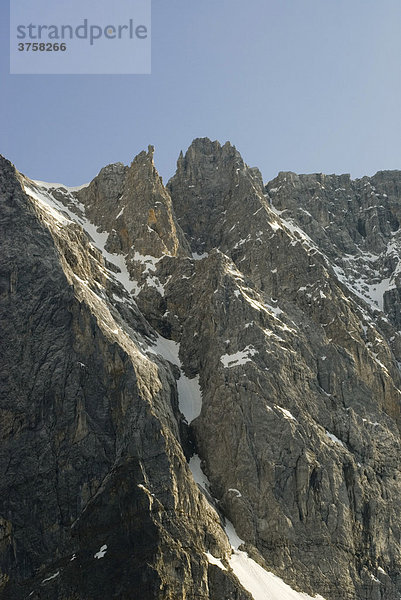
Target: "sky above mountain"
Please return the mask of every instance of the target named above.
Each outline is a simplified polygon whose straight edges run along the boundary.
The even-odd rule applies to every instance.
[[[206,136],[235,144],[248,164],[259,166],[266,181],[282,170],[301,172],[351,173],[353,177],[373,174],[376,170],[401,168],[401,121],[398,116],[401,97],[401,3],[397,0],[336,0],[330,3],[319,0],[204,0],[200,2],[152,0],[152,74],[119,76],[9,75],[9,9],[6,0],[0,6],[1,51],[0,56],[0,152],[14,162],[19,170],[36,179],[58,181],[71,185],[79,185],[89,180],[106,164],[119,161],[129,163],[135,155],[149,144],[155,144],[155,164],[165,180],[174,173],[176,160],[181,149],[185,150],[193,138]]]

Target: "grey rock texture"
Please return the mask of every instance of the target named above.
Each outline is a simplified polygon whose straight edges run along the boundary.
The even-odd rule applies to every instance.
[[[144,255],[151,255],[160,258],[164,253],[173,256],[184,254],[189,249],[183,234],[176,222],[170,197],[163,184],[155,168],[153,160],[153,147],[149,145],[148,152],[141,152],[133,161],[129,169],[118,163],[104,168],[89,186],[78,192],[78,198],[84,204],[87,216],[93,223],[100,223],[109,234],[108,246],[111,251],[127,254],[129,259],[134,258],[133,247],[135,241],[135,252]]]
[[[230,553],[219,519],[193,481],[181,448],[176,386],[172,369],[160,358],[147,356],[140,347],[155,336],[133,302],[122,318],[109,299],[120,287],[109,279],[101,255],[92,247],[80,226],[70,222],[61,224],[38,202],[28,198],[21,185],[25,182],[3,158],[1,162],[1,354],[0,453],[1,575],[0,598],[58,598],[209,598],[208,564],[203,552],[207,549],[221,557]],[[103,546],[107,546],[106,558],[95,557]],[[220,577],[223,587],[225,574]]]
[[[230,568],[230,545],[224,530],[225,518],[232,522],[250,557],[297,589],[330,600],[398,600],[401,594],[401,487],[400,254],[401,172],[384,172],[354,182],[349,176],[281,174],[265,186],[259,171],[246,165],[235,147],[197,138],[178,162],[176,175],[164,186],[155,168],[152,147],[137,156],[129,168],[121,164],[106,166],[89,185],[78,191],[31,182],[3,159],[0,164],[0,390],[0,598],[74,600],[109,598],[247,600],[251,598]],[[196,485],[192,454],[198,455],[210,485]],[[208,562],[206,552],[220,558],[226,570]],[[198,380],[203,400],[195,412]]]
[[[332,598],[397,598],[399,581],[400,549],[398,531],[400,440],[400,383],[398,334],[386,314],[356,296],[345,274],[337,278],[337,257],[351,254],[351,240],[359,243],[358,221],[345,220],[342,206],[327,247],[320,223],[322,209],[302,189],[312,182],[320,189],[318,176],[292,176],[284,190],[276,180],[264,189],[255,182],[254,171],[239,163],[236,150],[214,144],[214,165],[218,167],[220,186],[210,198],[211,224],[216,204],[220,205],[218,240],[213,227],[197,223],[195,233],[186,223],[193,223],[201,191],[189,195],[185,189],[202,190],[202,180],[210,178],[211,143],[199,139],[178,163],[177,173],[169,184],[177,217],[196,251],[218,246],[204,259],[205,273],[191,279],[193,305],[182,310],[184,356],[191,357],[191,372],[199,371],[203,393],[202,415],[191,424],[214,491],[242,538],[256,546],[270,565],[294,584]],[[381,235],[389,242],[397,225],[395,211],[387,217],[375,245],[387,251]],[[295,217],[309,211],[308,199],[318,222],[308,228]],[[332,182],[327,201],[336,210],[334,191],[344,185],[342,176]],[[345,200],[359,213],[359,196],[355,193]],[[358,247],[358,257],[371,252],[376,248],[372,239],[370,247]],[[379,273],[365,273],[371,285],[383,279]],[[369,193],[365,214],[372,219],[371,230],[377,230],[368,207],[374,203]],[[195,345],[191,330],[198,321]],[[390,576],[381,583],[381,568]],[[321,238],[313,233],[320,227]]]

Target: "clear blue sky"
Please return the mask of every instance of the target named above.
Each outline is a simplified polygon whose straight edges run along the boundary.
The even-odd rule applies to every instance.
[[[92,179],[104,164],[120,161],[126,163],[149,144],[155,144],[155,164],[165,180],[173,175],[179,151],[186,149],[194,137],[205,136],[235,144],[247,163],[260,168],[266,182],[282,170],[301,172],[350,172],[355,178],[382,169],[401,169],[401,0],[177,0],[152,0],[152,74],[124,76],[30,76],[8,75],[8,0],[1,0],[0,27],[1,41],[0,64],[0,152],[32,178],[78,185]]]

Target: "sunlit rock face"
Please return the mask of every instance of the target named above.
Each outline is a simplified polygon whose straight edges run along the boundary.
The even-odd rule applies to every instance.
[[[198,138],[178,160],[176,173],[165,187],[156,170],[151,146],[126,166],[119,163],[105,167],[91,183],[78,189],[30,181],[4,159],[0,160],[0,599],[93,600],[106,598],[159,600],[294,600],[319,595],[327,600],[398,600],[401,594],[400,437],[401,416],[400,269],[401,172],[386,172],[354,181],[347,175],[281,173],[266,186],[258,169],[247,166],[234,146]]]

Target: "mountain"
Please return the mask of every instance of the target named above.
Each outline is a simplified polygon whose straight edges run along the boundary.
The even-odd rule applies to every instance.
[[[176,175],[165,185],[155,169],[151,145],[128,166],[118,163],[104,167],[91,183],[77,188],[29,180],[4,158],[0,158],[0,600],[134,600],[298,600],[315,597],[327,600],[399,600],[401,593],[401,338],[401,171],[384,171],[358,180],[342,175],[281,173],[265,186],[259,169],[247,167],[235,147],[204,139],[196,139],[178,159]]]

